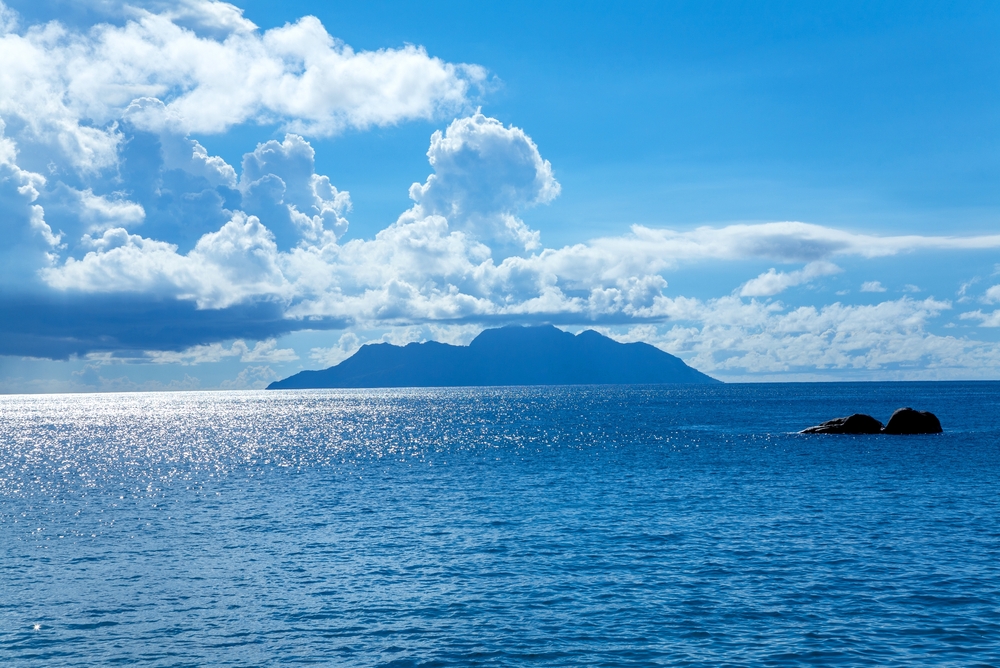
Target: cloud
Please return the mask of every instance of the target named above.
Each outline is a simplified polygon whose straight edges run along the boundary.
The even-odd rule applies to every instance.
[[[326,368],[338,364],[352,355],[360,348],[362,344],[361,340],[355,332],[346,332],[339,337],[337,344],[331,347],[316,347],[311,349],[309,357],[321,367]]]
[[[283,247],[291,246],[300,241],[307,244],[334,241],[346,231],[349,223],[343,216],[351,207],[349,193],[338,191],[330,182],[328,177],[315,174],[315,152],[301,136],[288,134],[282,143],[273,140],[257,146],[255,151],[244,156],[239,188],[242,193],[242,208],[246,212],[263,216]]]
[[[74,191],[74,195],[78,198],[80,217],[85,222],[90,223],[89,232],[102,232],[110,228],[118,226],[131,226],[141,223],[145,217],[145,211],[141,205],[122,199],[111,199],[105,196],[95,195],[91,188],[81,191]]]
[[[195,390],[200,388],[200,380],[187,374],[180,380],[175,380],[165,383],[155,380],[150,380],[138,383],[125,376],[109,378],[102,375],[103,365],[99,363],[86,365],[82,370],[72,372],[72,379],[69,383],[65,383],[60,387],[32,387],[32,383],[28,384],[29,391],[54,392],[95,392],[156,391],[172,391]]]
[[[990,304],[994,304],[1000,301],[1000,285],[994,285],[986,290],[983,296],[983,301]]]
[[[264,389],[271,382],[278,378],[277,373],[268,366],[264,365],[257,365],[248,367],[240,372],[235,379],[223,381],[220,385],[221,389],[239,390],[256,389]]]
[[[4,246],[0,260],[0,282],[7,284],[30,277],[37,268],[50,264],[56,257],[53,252],[62,242],[63,235],[54,231],[45,219],[45,212],[38,199],[47,182],[44,175],[18,167],[18,151],[16,143],[5,135],[5,124],[0,118],[0,223],[0,232],[4,239]]]
[[[654,321],[674,317],[666,297],[664,272],[697,261],[758,258],[792,260],[820,255],[869,254],[874,246],[901,252],[924,245],[924,237],[872,237],[801,223],[769,223],[678,231],[635,226],[628,234],[555,249],[544,248],[507,255],[501,250],[538,236],[514,215],[521,209],[548,201],[559,191],[550,168],[526,133],[478,114],[455,122],[432,138],[429,152],[435,172],[411,190],[415,205],[371,239],[338,240],[350,198],[314,171],[314,151],[304,138],[289,134],[282,142],[268,141],[244,157],[240,178],[225,177],[215,192],[223,191],[238,209],[217,230],[204,232],[186,252],[179,244],[148,237],[149,221],[141,223],[142,235],[119,227],[80,237],[78,254],[39,269],[48,286],[69,294],[148,294],[160,299],[191,300],[202,311],[263,302],[272,304],[303,329],[316,319],[366,327],[434,323]],[[830,260],[820,257],[789,273],[771,270],[745,283],[739,290],[741,297],[768,296],[840,271]],[[206,157],[196,144],[187,140],[186,155]],[[168,174],[164,149],[156,174]],[[160,146],[173,135],[159,135]],[[210,211],[229,211],[216,203]]]
[[[252,349],[242,339],[234,341],[228,349],[220,343],[193,346],[180,351],[147,351],[138,359],[157,364],[170,364],[193,365],[218,362],[230,358],[238,357],[242,363],[258,362],[280,363],[294,361],[299,358],[293,349],[278,349],[276,339],[258,341]]]
[[[200,0],[177,0],[170,2],[160,2],[146,3],[148,7],[153,7],[173,22],[200,32],[216,32],[220,37],[233,33],[248,33],[256,30],[257,26],[243,16],[243,10],[227,2],[208,2]]]
[[[219,133],[244,122],[279,123],[292,132],[328,136],[349,127],[360,128],[393,124],[412,119],[429,119],[468,107],[470,96],[485,79],[485,71],[479,66],[447,63],[414,46],[358,52],[330,35],[317,18],[309,16],[281,27],[260,32],[236,8],[226,3],[189,1],[158,10],[133,8],[125,25],[99,24],[82,33],[57,23],[31,26],[22,32],[10,32],[13,13],[5,7],[1,16],[7,29],[0,39],[0,116],[18,118],[26,127],[26,134],[60,151],[77,169],[90,170],[111,166],[122,139],[114,124],[134,100],[153,97],[164,103],[132,118],[141,128],[157,132],[169,128],[176,133]],[[198,34],[197,27],[209,27],[212,34]]]
[[[608,334],[622,341],[644,340],[675,354],[702,371],[732,380],[771,379],[799,375],[803,379],[838,377],[914,379],[992,377],[1000,364],[1000,350],[993,344],[928,332],[929,324],[951,308],[948,301],[901,299],[870,305],[846,305],[838,303],[819,307],[789,308],[779,302],[744,301],[734,296],[706,300],[679,298],[670,301],[671,325],[637,325],[623,331],[601,327]]]
[[[552,201],[560,193],[560,184],[555,180],[550,163],[542,158],[534,142],[519,128],[505,127],[498,121],[478,113],[473,116],[454,121],[444,133],[438,131],[433,134],[427,155],[434,172],[424,184],[413,184],[409,195],[417,204],[413,216],[439,215],[447,219],[452,230],[464,231],[479,240],[489,242],[514,242],[523,249],[532,250],[539,246],[539,234],[528,229],[515,215],[522,209]]]
[[[12,32],[17,29],[18,21],[18,17],[16,12],[1,2],[0,3],[0,35],[3,35]]]
[[[0,3],[0,234],[0,353],[57,358],[98,352],[122,359],[194,364],[217,358],[264,364],[290,361],[295,352],[276,348],[275,336],[301,329],[389,330],[391,338],[433,336],[464,340],[484,326],[502,321],[619,324],[658,323],[723,309],[742,319],[789,323],[782,306],[754,302],[839,272],[839,258],[878,258],[910,252],[1000,248],[1000,235],[969,236],[875,235],[792,221],[676,229],[634,225],[627,233],[551,249],[522,218],[529,208],[549,203],[561,193],[555,172],[527,132],[478,112],[454,119],[429,138],[429,175],[408,190],[413,204],[372,238],[345,240],[351,196],[317,171],[312,136],[465,113],[486,76],[480,67],[443,62],[415,46],[356,53],[310,16],[273,30],[260,30],[232,4],[194,0],[172,3],[155,0],[138,6],[108,3],[117,20],[80,30],[58,23],[24,26]],[[668,296],[667,273],[700,263],[759,260],[796,266],[733,280],[737,294],[711,303]],[[241,161],[231,165],[192,137],[263,123],[268,141],[248,145]],[[361,339],[341,338],[337,345],[311,352],[325,363],[348,353]],[[778,352],[756,348],[738,358],[775,367]],[[834,304],[817,309],[817,322],[830,313],[856,319],[866,312]],[[881,310],[932,312],[929,302],[914,301]],[[274,127],[284,128],[281,138],[269,139]]]
[[[989,328],[1000,327],[1000,310],[995,310],[990,313],[985,313],[981,310],[962,313],[959,317],[963,320],[980,320],[979,326]]]
[[[877,293],[886,292],[886,288],[878,281],[870,281],[864,282],[861,286],[861,292]]]
[[[280,305],[271,302],[251,303],[220,309],[197,309],[195,302],[152,298],[145,294],[67,295],[33,293],[17,296],[0,293],[0,354],[40,358],[61,359],[102,351],[136,359],[149,350],[180,351],[193,346],[239,339],[262,341],[303,328],[318,330],[341,329],[347,324],[343,320],[315,319],[306,322],[287,319]]]
[[[869,258],[884,257],[925,249],[946,250],[968,250],[1000,248],[1000,235],[959,237],[910,235],[902,236],[880,236],[863,234],[800,222],[774,222],[755,224],[740,224],[721,227],[700,227],[687,232],[633,225],[631,235],[598,239],[585,246],[571,247],[583,251],[592,248],[622,254],[626,251],[637,252],[636,262],[647,264],[655,257],[662,257],[664,266],[674,266],[678,263],[705,260],[739,260],[755,258],[789,262],[810,262],[842,256]]]
[[[352,355],[363,345],[374,343],[388,343],[399,346],[412,342],[432,340],[453,345],[467,345],[485,328],[478,324],[431,324],[405,326],[375,331],[354,330],[343,333],[334,346],[312,348],[309,357],[322,369],[338,364]]]
[[[179,3],[146,2],[142,8],[113,2],[100,6],[122,24],[103,23],[82,31],[56,22],[18,27],[17,14],[0,2],[0,206],[5,247],[0,252],[0,283],[7,294],[44,291],[46,286],[82,294],[146,294],[153,298],[193,299],[204,308],[225,308],[257,299],[286,299],[284,275],[295,271],[266,264],[275,258],[271,243],[283,250],[301,244],[327,245],[345,232],[351,199],[315,170],[313,148],[298,134],[263,143],[245,157],[242,175],[187,134],[221,132],[243,123],[277,124],[317,135],[445,115],[465,108],[485,75],[480,67],[442,62],[415,46],[359,53],[332,37],[312,16],[274,30],[260,31],[235,7],[225,3],[188,0]]]
[[[94,249],[79,260],[69,257],[63,266],[43,269],[41,274],[48,284],[55,289],[95,293],[136,292],[194,300],[200,308],[225,308],[246,301],[249,296],[281,297],[289,291],[289,285],[279,265],[279,257],[272,233],[255,217],[239,213],[218,231],[204,235],[187,255],[178,254],[176,245],[130,234],[123,228],[108,229],[101,237],[87,239]]]
[[[808,283],[813,279],[842,272],[841,268],[832,263],[824,261],[817,261],[808,264],[801,270],[790,272],[776,272],[774,268],[745,283],[741,288],[739,294],[744,297],[751,297],[772,296],[780,293],[789,288]]]

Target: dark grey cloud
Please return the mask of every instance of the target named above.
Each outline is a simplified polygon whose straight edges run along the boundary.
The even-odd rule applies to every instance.
[[[144,296],[99,295],[95,296],[37,294],[0,297],[0,354],[56,359],[96,352],[112,352],[119,354],[149,350],[179,351],[191,346],[240,338],[262,340],[304,329],[338,329],[347,326],[344,321],[330,318],[307,320],[283,318],[283,306],[272,302],[261,302],[211,310],[200,310],[190,301],[151,298]]]

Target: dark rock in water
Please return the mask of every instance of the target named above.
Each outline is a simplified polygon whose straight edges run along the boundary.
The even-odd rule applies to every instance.
[[[883,426],[881,422],[868,414],[853,414],[847,417],[837,418],[803,430],[799,433],[810,434],[876,434],[882,432]]]
[[[882,433],[899,435],[914,434],[927,434],[942,433],[942,427],[937,417],[932,413],[925,411],[919,411],[906,407],[894,411]]]
[[[871,416],[864,414],[854,414],[847,417],[837,418],[803,430],[799,433],[808,434],[876,434],[880,433],[898,435],[942,433],[942,428],[938,419],[934,414],[924,411],[918,411],[908,407],[896,410],[884,428],[881,422]]]

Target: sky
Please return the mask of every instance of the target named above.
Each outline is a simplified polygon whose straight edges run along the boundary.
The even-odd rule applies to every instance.
[[[622,341],[646,341],[725,381],[1000,379],[1000,68],[1000,7],[994,3],[592,2],[479,3],[122,1],[1,1],[0,9],[0,393],[259,388],[298,371],[335,365],[366,343],[436,340],[464,345],[488,326],[551,323],[574,332],[592,328]]]

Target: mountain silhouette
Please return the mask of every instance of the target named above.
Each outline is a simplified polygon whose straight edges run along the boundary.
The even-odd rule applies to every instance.
[[[716,383],[720,382],[690,367],[678,358],[645,343],[622,344],[591,330],[574,335],[550,326],[523,327],[509,326],[484,331],[467,346],[457,346],[435,342],[415,343],[399,346],[386,343],[365,345],[351,357],[328,369],[302,372],[270,384],[267,389],[422,387],[593,384]]]

